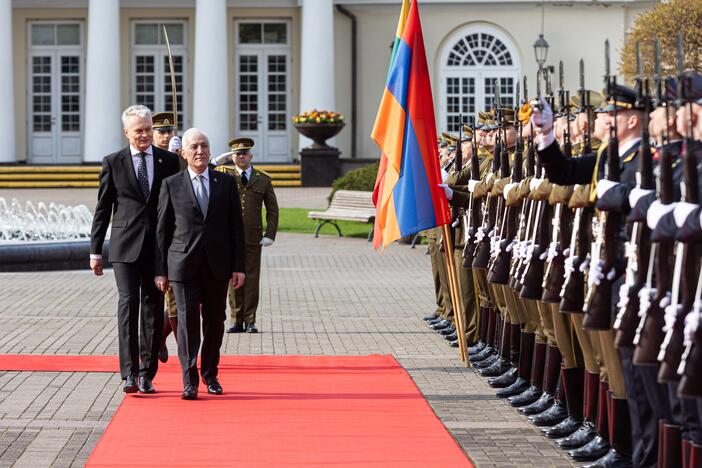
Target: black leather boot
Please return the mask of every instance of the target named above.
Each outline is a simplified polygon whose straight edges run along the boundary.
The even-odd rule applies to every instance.
[[[518,323],[514,324],[510,324],[510,337],[509,356],[509,360],[512,366],[517,367],[518,366],[521,353],[521,325]]]
[[[535,342],[533,350],[533,362],[528,367],[524,360],[519,361],[524,364],[523,368],[520,364],[520,376],[526,379],[526,371],[529,367],[529,372],[531,385],[528,389],[518,395],[508,398],[508,402],[511,406],[520,408],[535,403],[542,396],[543,390],[543,379],[545,368],[546,353],[547,347],[546,343],[541,343]]]
[[[488,358],[493,355],[494,355],[495,351],[491,346],[487,345],[480,351],[472,356],[469,356],[471,363],[475,364],[484,360]]]
[[[581,426],[576,431],[564,438],[556,441],[556,442],[563,450],[573,450],[582,447],[593,440],[598,435],[594,424],[590,421],[585,420]]]
[[[589,468],[628,468],[633,466],[631,458],[632,448],[630,418],[629,420],[628,404],[626,398],[618,398],[610,397],[609,404],[610,443],[611,447],[608,453],[590,465],[585,465]]]
[[[514,367],[510,367],[508,370],[499,376],[488,380],[488,385],[493,388],[503,389],[512,385],[517,379],[518,370]]]
[[[528,420],[538,427],[550,427],[558,424],[567,418],[567,410],[563,402],[555,400],[553,405],[544,412],[534,415],[529,416]]]
[[[597,434],[595,423],[597,416],[597,404],[599,389],[599,374],[588,373],[586,370],[585,375],[583,412],[584,422],[574,433],[562,439],[555,441],[561,448],[568,450],[576,449],[585,445],[595,438]]]
[[[487,358],[480,361],[474,363],[473,367],[477,369],[480,369],[488,367],[500,359],[499,355],[497,354],[492,354],[487,357]]]
[[[575,432],[579,428],[583,421],[583,398],[584,376],[584,369],[580,368],[562,369],[561,378],[562,386],[564,391],[568,417],[557,425],[543,431],[546,436],[553,439],[562,438],[567,436]]]
[[[604,456],[608,453],[610,448],[609,439],[609,407],[608,382],[601,381],[599,384],[597,412],[597,436],[588,443],[580,448],[570,451],[569,454],[574,461],[594,461]]]
[[[479,375],[486,377],[495,377],[499,376],[512,368],[508,361],[500,357],[494,363],[487,367],[478,370]]]
[[[479,353],[480,352],[487,346],[485,342],[479,341],[477,344],[468,348],[468,353],[471,357]]]

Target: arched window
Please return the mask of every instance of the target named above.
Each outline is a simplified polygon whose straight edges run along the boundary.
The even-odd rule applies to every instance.
[[[519,58],[509,40],[505,35],[492,27],[472,25],[453,33],[446,41],[440,56],[440,116],[442,128],[452,132],[457,132],[461,122],[472,122],[478,111],[489,109],[494,104],[495,85],[499,82],[501,101],[501,105],[514,106],[516,87],[520,74]]]

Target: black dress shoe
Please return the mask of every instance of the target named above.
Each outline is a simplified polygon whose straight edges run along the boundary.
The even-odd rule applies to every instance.
[[[442,330],[447,328],[453,325],[453,324],[450,320],[446,320],[444,319],[432,325],[430,325],[430,328],[434,330]]]
[[[444,320],[441,316],[438,316],[434,319],[430,320],[426,322],[429,326],[434,325]]]
[[[452,324],[452,325],[444,329],[440,330],[438,330],[438,333],[443,336],[452,335],[450,334],[456,333],[456,330],[455,325]]]
[[[256,323],[248,323],[246,329],[246,333],[258,333],[258,330],[255,324]]]
[[[564,403],[556,401],[551,407],[542,413],[530,416],[528,418],[532,423],[538,427],[551,427],[558,424],[568,417],[567,410]]]
[[[197,387],[193,385],[187,385],[184,389],[183,394],[182,392],[181,398],[184,400],[195,400],[197,399],[198,391]]]
[[[163,362],[161,363],[165,363],[167,362],[169,357],[167,345],[166,347],[165,342],[164,344],[159,351],[158,356],[159,361]]]
[[[548,438],[555,439],[560,439],[568,436],[572,434],[578,430],[582,424],[582,421],[576,420],[569,415],[567,418],[555,426],[544,429],[541,430]]]
[[[130,375],[125,379],[123,388],[123,392],[126,393],[136,393],[138,390],[135,377]]]
[[[504,388],[509,386],[513,384],[517,379],[518,375],[518,371],[516,367],[512,367],[499,376],[488,380],[488,385],[493,388]]]
[[[217,395],[221,395],[223,391],[222,387],[216,378],[212,380],[208,383],[206,383],[207,387],[207,392],[210,394]]]
[[[456,341],[458,338],[456,331],[452,332],[454,333],[448,335],[444,335],[443,338],[448,341]]]
[[[148,376],[140,376],[138,380],[138,389],[139,393],[151,394],[156,392],[153,386],[151,381]]]
[[[499,360],[500,358],[498,354],[494,354],[492,355],[491,355],[485,359],[477,362],[474,362],[474,366],[476,369],[480,369],[485,368],[490,366]]]
[[[454,340],[456,341],[451,341],[449,344],[450,347],[454,348],[458,348],[459,346],[458,340]]]
[[[507,398],[518,395],[522,393],[527,390],[530,386],[528,380],[518,377],[513,384],[509,386],[497,391],[496,396],[499,398]]]
[[[545,411],[553,405],[554,401],[553,395],[543,392],[537,400],[530,404],[522,407],[519,407],[518,410],[521,414],[526,415],[534,415],[539,414]]]
[[[562,448],[566,450],[573,450],[582,447],[593,440],[597,434],[595,427],[591,422],[585,421],[574,433],[562,439],[555,441]]]
[[[500,358],[490,366],[480,369],[478,372],[480,376],[487,377],[496,377],[502,374],[511,368],[511,366],[508,360],[504,360]]]
[[[532,385],[521,393],[512,397],[508,397],[508,403],[512,406],[518,408],[529,405],[535,402],[542,396],[543,392],[540,388]]]
[[[433,314],[423,317],[423,320],[427,322],[433,321],[434,320],[438,318],[439,318],[439,316],[435,314]]]
[[[229,333],[239,333],[244,332],[244,327],[243,323],[238,323],[238,322],[234,324],[227,328],[226,332]]]
[[[591,464],[583,466],[583,468],[631,468],[633,465],[630,457],[623,455],[612,448],[608,453]],[[693,466],[692,464],[688,466]]]
[[[569,456],[576,461],[594,461],[604,456],[609,452],[610,446],[608,442],[602,436],[598,435],[584,446],[575,450],[569,451]]]
[[[481,351],[473,355],[469,355],[469,357],[472,363],[476,363],[488,358],[488,357],[492,356],[495,352],[494,348],[493,348],[489,346],[485,346]]]
[[[468,348],[469,357],[477,354],[483,350],[487,345],[487,344],[483,342],[479,342],[474,346],[472,346]]]

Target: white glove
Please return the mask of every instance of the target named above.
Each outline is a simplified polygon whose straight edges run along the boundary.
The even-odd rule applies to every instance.
[[[604,278],[604,274],[602,273],[603,261],[599,260],[592,263],[588,275],[588,284],[591,289],[594,285],[599,285]]]
[[[476,180],[472,179],[468,181],[468,189],[470,193],[473,193],[476,187],[481,181],[480,180]]]
[[[675,207],[673,215],[675,219],[676,225],[678,228],[682,228],[686,219],[699,205],[685,202],[678,202]]]
[[[180,137],[176,136],[174,136],[169,142],[168,151],[175,153],[182,148],[182,142]]]
[[[442,188],[444,191],[447,200],[452,200],[453,194],[453,190],[446,184],[442,183],[437,185]]]
[[[537,177],[532,177],[532,178],[529,182],[529,187],[530,191],[534,191],[539,185],[543,179],[535,178]]]
[[[677,203],[674,203],[666,205],[662,204],[659,200],[655,200],[648,209],[647,214],[647,224],[650,229],[655,229],[659,222],[661,218],[672,210],[674,210]]]
[[[645,196],[649,194],[655,192],[652,190],[648,190],[637,188],[631,190],[629,197],[629,203],[631,208],[635,207],[639,200]]]
[[[231,163],[233,159],[232,156],[234,154],[233,151],[228,151],[217,156],[213,161],[216,165],[223,165]]]
[[[672,330],[674,325],[676,321],[677,316],[680,310],[682,310],[682,305],[679,304],[675,305],[671,304],[666,306],[664,310],[664,321],[665,323],[663,327],[663,331],[667,333]]]
[[[273,245],[274,241],[272,239],[265,237],[263,237],[260,242],[260,245],[264,246],[262,247],[267,247]]]
[[[445,169],[441,168],[441,178],[442,182],[446,182],[449,176],[449,174]]]
[[[588,269],[590,262],[591,257],[589,252],[588,252],[583,262],[580,264],[579,269],[580,272],[583,273]]]
[[[541,95],[540,100],[541,108],[534,108],[531,118],[531,122],[537,129],[542,136],[551,132],[553,125],[553,112],[551,107],[545,98]]]
[[[700,300],[698,300],[693,307],[693,309],[687,314],[685,318],[684,337],[684,342],[686,346],[693,341],[694,335],[698,328],[700,319]]]
[[[607,191],[620,184],[617,182],[611,181],[607,179],[602,179],[597,182],[597,187],[596,192],[598,198],[602,198]]]

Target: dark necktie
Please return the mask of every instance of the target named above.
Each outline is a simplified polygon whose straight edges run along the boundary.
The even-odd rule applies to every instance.
[[[241,177],[242,185],[245,186],[247,185],[248,181],[247,173],[244,171],[243,173],[242,171]]]
[[[148,200],[150,192],[146,163],[146,153],[140,152],[139,155],[139,160],[138,173],[137,177],[139,186],[144,198]]]

